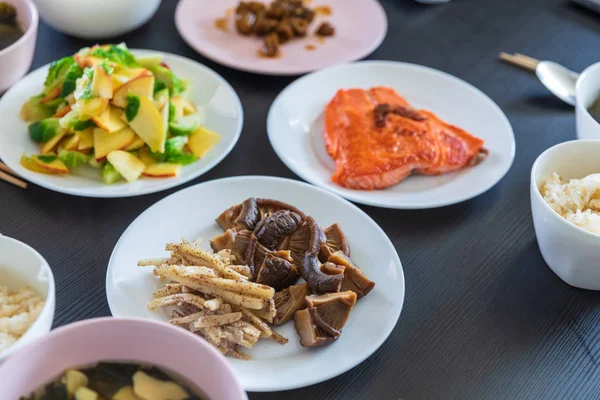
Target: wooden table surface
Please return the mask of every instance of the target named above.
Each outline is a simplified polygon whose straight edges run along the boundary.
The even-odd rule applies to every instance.
[[[405,61],[433,67],[460,77],[485,92],[505,111],[514,129],[517,145],[515,164],[505,178],[490,191],[465,203],[435,210],[403,211],[362,207],[390,236],[402,260],[406,281],[405,305],[396,328],[382,347],[361,365],[336,378],[314,386],[283,393],[250,393],[251,400],[295,399],[537,399],[598,398],[600,394],[600,294],[571,288],[554,275],[545,264],[537,246],[530,214],[529,175],[533,161],[545,149],[557,143],[575,138],[574,110],[551,97],[532,75],[497,61],[500,51],[519,52],[541,59],[551,59],[579,71],[600,59],[600,16],[560,0],[455,0],[440,6],[422,6],[410,0],[382,0],[389,19],[389,32],[382,46],[368,58]],[[52,266],[57,284],[55,327],[83,319],[110,315],[105,293],[105,269],[113,248],[123,231],[147,207],[182,187],[150,195],[125,199],[89,199],[58,194],[32,185],[25,191],[0,182],[0,232],[36,247]],[[147,25],[114,41],[125,40],[130,47],[154,49],[183,55],[212,67],[231,83],[240,96],[246,115],[241,139],[229,156],[210,172],[184,186],[222,177],[253,174],[298,178],[279,161],[267,139],[265,121],[271,101],[294,78],[261,76],[235,71],[206,60],[186,45],[176,32],[173,16],[176,0],[165,0],[159,11]],[[41,23],[33,69],[94,43],[65,36]]]

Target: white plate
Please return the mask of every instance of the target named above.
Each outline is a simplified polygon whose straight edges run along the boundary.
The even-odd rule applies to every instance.
[[[404,209],[421,209],[438,207],[458,203],[474,197],[490,189],[508,172],[513,161],[515,152],[515,140],[510,123],[499,107],[488,97],[470,84],[448,74],[429,68],[412,64],[382,61],[364,61],[331,68],[310,74],[293,82],[276,98],[268,114],[267,129],[270,142],[281,160],[294,172],[305,180],[334,192],[355,202],[380,207]],[[338,89],[358,87],[364,89],[379,85],[390,86],[415,107],[430,110],[446,121],[462,128],[485,141],[485,146],[490,153],[487,159],[478,166],[439,176],[411,176],[399,184],[385,190],[367,191],[352,190],[336,185],[330,178],[334,171],[335,163],[326,152],[323,136],[323,111]]]
[[[98,170],[88,166],[84,166],[65,176],[47,175],[32,172],[22,167],[19,162],[23,154],[32,155],[40,152],[38,145],[30,139],[27,130],[27,124],[21,120],[19,113],[23,104],[28,98],[41,92],[48,69],[48,64],[32,72],[11,88],[0,100],[0,159],[20,175],[31,182],[51,190],[73,195],[91,197],[129,197],[162,191],[187,182],[207,172],[220,162],[232,149],[239,138],[243,122],[243,110],[239,99],[233,88],[220,75],[208,68],[194,61],[176,55],[148,50],[131,50],[135,55],[162,55],[165,61],[179,77],[190,80],[192,85],[192,98],[195,104],[204,108],[207,128],[221,134],[221,140],[207,155],[197,162],[182,168],[180,176],[173,178],[152,178],[144,177],[133,183],[103,184]]]
[[[167,242],[179,241],[182,237],[192,240],[202,236],[207,240],[223,232],[214,220],[225,208],[251,197],[271,198],[290,203],[315,218],[320,225],[325,227],[335,222],[340,223],[350,242],[353,259],[376,284],[373,291],[357,303],[339,340],[327,347],[309,350],[300,346],[292,322],[276,329],[291,340],[283,346],[272,341],[262,340],[249,353],[254,357],[252,361],[230,360],[239,379],[247,391],[276,391],[297,388],[321,382],[336,376],[356,366],[376,351],[392,331],[400,315],[404,297],[404,278],[400,260],[391,242],[379,226],[366,214],[350,203],[324,190],[301,182],[278,178],[245,176],[210,181],[180,191],[160,201],[141,214],[126,230],[115,247],[109,263],[106,283],[108,303],[114,317],[138,317],[156,320],[168,320],[167,311],[149,311],[146,304],[160,284],[152,275],[151,268],[136,267],[138,259],[167,256],[164,247]]]

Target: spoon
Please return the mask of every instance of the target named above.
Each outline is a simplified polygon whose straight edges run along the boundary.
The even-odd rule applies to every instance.
[[[576,106],[576,84],[579,74],[557,63],[549,61],[542,61],[517,53],[513,55],[505,53],[501,53],[500,58],[504,61],[528,70],[534,71],[541,82],[549,91],[569,105]]]
[[[540,61],[535,70],[537,77],[546,88],[552,93],[566,103],[572,106],[576,106],[576,83],[579,77],[579,74],[557,63],[549,61]]]

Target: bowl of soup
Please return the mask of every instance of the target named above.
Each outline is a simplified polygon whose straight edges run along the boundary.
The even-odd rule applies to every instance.
[[[48,398],[55,399],[157,400],[247,400],[247,396],[223,355],[200,337],[181,328],[161,322],[136,319],[114,318],[96,318],[75,323],[54,330],[47,336],[27,345],[7,359],[0,367],[0,381],[2,385],[2,398],[10,399],[39,400]]]
[[[39,19],[38,11],[32,0],[0,0],[0,95],[25,75],[31,66],[35,49]]]

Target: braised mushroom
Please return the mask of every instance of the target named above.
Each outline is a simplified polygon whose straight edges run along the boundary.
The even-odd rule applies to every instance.
[[[301,345],[305,347],[316,347],[326,345],[331,343],[339,338],[343,329],[356,302],[357,297],[355,293],[351,291],[332,293],[320,296],[310,296],[306,297],[307,309],[301,310],[296,312],[294,317],[296,330],[300,338]]]
[[[249,198],[240,204],[230,207],[217,217],[216,222],[225,230],[229,229],[240,230],[244,229],[253,230],[260,218],[258,206],[255,198]]]
[[[260,219],[266,218],[268,216],[280,210],[288,210],[300,215],[303,220],[306,216],[302,211],[295,207],[289,204],[277,200],[258,198],[260,199],[256,199],[256,203],[259,209],[260,215]]]
[[[223,234],[216,237],[209,241],[211,247],[214,252],[218,252],[225,249],[232,249],[236,236],[236,232],[232,229],[227,229]]]
[[[325,240],[321,242],[319,257],[321,262],[325,263],[334,252],[339,250],[349,257],[351,256],[350,246],[348,241],[339,224],[335,223],[323,231],[325,238]]]
[[[315,220],[310,216],[305,218],[305,221],[289,236],[289,240],[287,246],[295,263],[301,265],[304,259],[305,253],[316,253],[319,251],[320,241],[320,230]]]
[[[280,291],[294,284],[299,279],[300,274],[297,266],[282,258],[277,257],[272,254],[267,254],[257,274],[256,282],[270,286],[277,291]]]
[[[260,243],[270,250],[274,250],[283,238],[297,230],[302,221],[302,217],[294,212],[287,210],[281,210],[275,212],[267,217],[260,220],[256,226],[254,233],[259,243]]]
[[[234,257],[233,258],[232,263],[238,265],[245,265],[247,261],[246,260],[246,254],[247,250],[251,237],[252,233],[247,230],[240,230],[242,231],[236,232],[234,240],[231,247],[230,246],[231,253]]]
[[[300,264],[301,268],[301,275],[309,285],[310,289],[314,293],[320,294],[340,291],[344,278],[344,274],[342,273],[334,275],[329,275],[321,270],[321,265],[315,252],[306,254],[302,263]]]
[[[345,270],[345,267],[341,265],[337,265],[333,263],[329,262],[325,262],[327,263],[322,264],[320,268],[322,272],[328,275],[334,275],[343,274]]]
[[[328,262],[343,266],[345,266],[343,283],[341,290],[345,291],[349,290],[357,294],[359,299],[365,296],[374,288],[375,284],[373,281],[369,280],[367,276],[361,271],[359,267],[354,264],[350,258],[341,251],[337,251],[329,257]]]
[[[259,268],[262,265],[267,254],[273,253],[272,251],[261,244],[257,241],[256,236],[252,234],[248,243],[247,249],[245,255],[245,259],[246,263],[250,268],[252,272],[252,277],[255,278]]]
[[[273,298],[276,309],[276,315],[273,321],[274,325],[281,325],[292,319],[294,317],[294,313],[299,310],[306,307],[305,297],[309,295],[309,290],[307,282],[306,283],[290,286],[284,290],[276,292]]]

